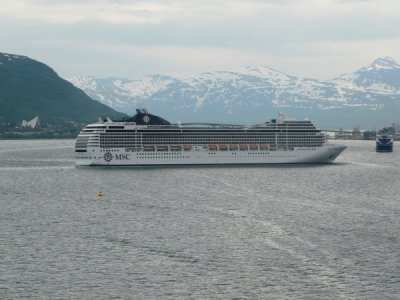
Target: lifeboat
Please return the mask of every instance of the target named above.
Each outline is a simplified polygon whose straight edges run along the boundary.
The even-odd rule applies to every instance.
[[[249,147],[250,150],[258,150],[259,149],[257,144],[250,144]]]
[[[217,151],[217,145],[213,144],[209,144],[208,147],[209,150],[213,151]]]
[[[186,151],[190,151],[192,149],[192,145],[190,144],[185,144],[184,146],[183,144],[183,149]]]
[[[168,146],[166,145],[157,145],[157,151],[168,151]]]
[[[234,151],[238,150],[238,145],[229,145],[229,150],[233,150]]]
[[[144,145],[143,147],[143,151],[155,151],[155,149],[154,145]]]
[[[221,145],[218,145],[219,150],[222,151],[227,151],[228,149],[228,145],[223,144],[219,144]]]
[[[181,145],[171,145],[170,148],[171,151],[181,151],[182,148]]]
[[[269,146],[268,144],[261,144],[259,145],[260,149],[261,150],[268,150]]]
[[[248,145],[244,144],[240,144],[239,147],[240,150],[243,151],[247,151],[248,149]]]

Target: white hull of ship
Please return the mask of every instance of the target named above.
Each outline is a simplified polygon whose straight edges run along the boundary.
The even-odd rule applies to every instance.
[[[337,157],[347,146],[326,143],[322,147],[308,148],[295,148],[291,150],[259,151],[211,151],[200,146],[196,146],[188,151],[128,151],[123,148],[111,148],[106,150],[98,148],[88,148],[85,154],[77,154],[76,161],[76,165],[81,166],[149,166],[172,165],[232,165],[251,164],[255,165],[270,164],[296,164],[319,163],[332,163]]]

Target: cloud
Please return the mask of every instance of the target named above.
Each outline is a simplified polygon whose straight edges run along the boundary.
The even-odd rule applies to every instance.
[[[267,63],[273,61],[273,57],[264,53],[260,53],[249,50],[242,50],[217,47],[195,47],[173,46],[141,46],[104,43],[81,42],[79,48],[70,43],[60,41],[56,43],[42,41],[31,48],[31,57],[50,65],[64,77],[68,77],[76,75],[94,75],[102,77],[115,76],[130,78],[139,78],[151,74],[165,74],[180,77],[185,77],[208,71],[229,69],[235,66],[243,64],[248,65],[258,65],[263,62]],[[47,49],[50,54],[43,55],[43,49]]]
[[[123,3],[106,1],[102,0],[96,1],[72,1],[33,1],[27,0],[17,1],[3,0],[0,4],[0,11],[3,16],[26,20],[33,20],[41,22],[68,24],[86,22],[102,22],[114,24],[123,23],[140,23],[157,24],[175,15],[179,14],[179,7],[168,4],[145,2],[133,3]]]
[[[0,16],[9,20],[15,20],[39,27],[52,25],[71,26],[73,31],[76,25],[86,32],[93,31],[93,25],[103,29],[108,26],[106,33],[115,30],[132,32],[125,37],[138,36],[138,43],[149,39],[146,32],[160,36],[159,32],[170,39],[172,44],[179,37],[183,43],[187,43],[189,34],[194,37],[200,35],[200,39],[208,34],[210,38],[207,47],[218,34],[226,45],[234,47],[247,44],[278,43],[284,39],[307,41],[320,39],[341,40],[356,38],[366,39],[370,36],[373,40],[379,35],[385,37],[397,35],[400,22],[397,13],[400,8],[400,3],[396,0],[349,1],[329,0],[288,0],[284,1],[272,0],[268,1],[254,0],[209,0],[163,1],[159,0],[141,1],[74,0],[70,1],[62,0],[55,1],[45,0],[1,0],[0,5]],[[144,32],[140,37],[138,32]]]
[[[185,74],[245,65],[267,65],[290,74],[325,77],[348,71],[347,67],[362,66],[361,59],[368,63],[378,56],[391,55],[396,57],[395,49],[399,49],[397,41],[400,37],[400,19],[397,15],[400,10],[400,2],[396,0],[203,0],[144,0],[140,1],[126,0],[0,0],[0,29],[1,50],[33,56],[52,65],[65,75],[86,74],[137,76],[147,73]],[[340,72],[339,66],[346,67]]]
[[[180,18],[187,20],[195,20],[238,18],[249,16],[272,16],[277,15],[304,18],[310,18],[337,15],[381,14],[396,16],[398,11],[394,8],[399,8],[398,0],[345,0],[267,0],[263,1],[259,0],[184,0],[176,1],[149,0],[145,1],[75,0],[1,0],[0,5],[0,15],[21,19],[28,19],[46,22],[69,23],[88,21],[112,23],[159,23]]]
[[[254,1],[240,1],[236,0],[230,1],[146,1],[109,1],[105,0],[87,1],[67,1],[23,0],[19,1],[9,0],[2,0],[0,3],[0,15],[8,17],[26,20],[33,20],[41,22],[58,23],[63,23],[67,24],[85,22],[103,22],[113,24],[157,24],[178,19],[193,20],[201,20],[221,18],[231,18],[254,14],[261,7],[266,6],[262,2]]]
[[[221,47],[157,46],[140,46],[93,42],[81,42],[77,48],[76,44],[60,40],[56,41],[41,41],[29,46],[30,56],[51,66],[64,77],[71,77],[77,75],[93,75],[101,77],[115,76],[135,79],[151,74],[162,74],[180,77],[186,77],[204,72],[219,70],[233,70],[242,66],[267,66],[291,75],[304,76],[313,78],[326,79],[334,78],[343,73],[352,72],[372,62],[376,57],[389,56],[399,59],[397,50],[400,46],[400,38],[370,41],[320,42],[313,42],[295,46],[296,50],[291,52],[288,50],[274,53],[245,49],[233,49]]]

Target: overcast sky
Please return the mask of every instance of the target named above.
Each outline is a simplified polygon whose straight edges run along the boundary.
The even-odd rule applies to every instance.
[[[400,0],[394,0],[164,0],[129,1],[122,0],[0,0],[0,52],[23,54],[48,64],[64,77],[80,75],[93,75],[99,77],[116,76],[136,79],[148,74],[165,74],[183,77],[214,70],[230,70],[245,66],[268,66],[291,75],[328,79],[343,73],[351,72],[370,63],[378,57],[391,56],[400,62]]]

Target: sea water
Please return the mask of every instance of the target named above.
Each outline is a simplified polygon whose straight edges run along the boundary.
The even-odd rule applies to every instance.
[[[285,165],[261,167],[216,167],[140,168],[74,167],[74,140],[3,141],[0,146],[0,299],[289,299],[400,299],[400,150],[394,144],[394,153],[375,153],[373,141],[339,141],[349,146],[332,165]],[[102,190],[104,197],[97,196]]]

